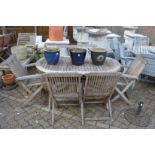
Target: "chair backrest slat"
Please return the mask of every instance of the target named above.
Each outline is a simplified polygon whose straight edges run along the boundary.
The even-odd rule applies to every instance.
[[[18,33],[17,47],[19,45],[23,45],[34,46],[36,41],[36,33]]]
[[[27,75],[28,73],[25,67],[23,67],[23,66],[19,60],[17,59],[16,55],[12,54],[13,55],[10,55],[8,59],[4,61],[2,65],[4,65],[8,66],[13,73],[13,75],[14,73],[16,77],[19,77]]]
[[[90,73],[86,75],[86,81],[84,87],[84,96],[85,98],[89,97],[93,97],[94,95],[95,99],[97,97],[105,98],[106,100],[110,98],[118,81],[121,74],[119,73]]]
[[[50,85],[53,95],[57,95],[57,96],[61,95],[62,96],[67,94],[80,93],[81,81],[80,83],[81,78],[81,75],[79,74],[69,74],[71,73],[63,74],[55,74],[49,73],[45,75],[47,78],[50,84]]]
[[[134,76],[138,78],[141,73],[142,73],[144,69],[146,64],[147,64],[147,61],[140,55],[136,57],[134,61],[133,61],[131,65],[127,71],[127,74]]]

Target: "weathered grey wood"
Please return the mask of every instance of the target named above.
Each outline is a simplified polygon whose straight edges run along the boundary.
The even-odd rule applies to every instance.
[[[61,106],[79,106],[79,103],[75,104],[77,103],[61,103]],[[62,102],[64,101],[63,99]],[[68,100],[67,99],[67,101],[68,101]]]
[[[15,75],[17,77],[23,76],[28,74],[27,70],[25,69],[17,58],[13,53],[11,56],[10,54],[10,57],[6,60],[3,62],[2,61],[2,65],[7,66],[8,66],[8,67]]]
[[[83,127],[85,123],[84,114],[85,110],[84,112],[84,105],[83,96],[81,92],[81,96],[79,102],[80,100],[81,110],[81,117],[82,121],[82,125]],[[83,91],[82,88],[81,90]]]
[[[29,80],[30,79],[31,80],[39,78],[39,79],[44,77],[40,74],[35,74],[33,75],[28,75],[17,77],[16,80]]]
[[[97,103],[97,99],[99,99],[100,103],[102,100],[102,103],[108,104],[109,115],[112,121],[112,111],[110,99],[116,86],[121,74],[119,73],[88,73],[90,74],[86,74],[86,80],[84,86],[83,102],[84,104],[93,103]],[[83,123],[84,125],[84,120],[86,120],[86,118],[84,118],[84,109],[81,109],[82,124]],[[102,118],[95,118],[95,120],[105,120]],[[92,102],[92,100],[95,100],[95,102]],[[81,107],[84,108],[84,105]],[[90,118],[89,120],[91,120]],[[94,120],[93,118],[92,120]]]
[[[86,119],[85,117],[85,121],[104,121],[111,120],[111,118],[109,117],[104,117],[96,118],[98,117],[91,118],[87,117]]]
[[[115,60],[110,58],[106,58],[104,65],[100,66],[96,66],[92,64],[91,58],[85,59],[85,63],[83,65],[79,66],[72,65],[70,57],[68,58],[60,57],[59,63],[56,65],[48,65],[45,59],[46,58],[42,58],[36,62],[36,68],[42,72],[49,73],[72,73],[70,72],[75,73],[86,74],[90,72],[115,72],[120,71],[121,67],[120,63],[119,62]]]
[[[25,85],[23,81],[19,81],[19,83],[23,88],[24,90],[30,94],[33,92]]]
[[[54,128],[54,118],[55,114],[54,116],[55,108],[54,110],[55,106],[55,100],[53,98],[52,103],[52,125]]]
[[[82,44],[82,43],[77,45],[73,45],[61,44],[57,44],[51,45],[53,44],[49,45],[51,44],[49,43],[45,43],[45,47],[46,45],[47,44],[47,47],[55,47],[56,45],[60,47],[58,48],[80,48],[78,47],[83,48],[93,48],[98,47],[96,45],[92,44]]]
[[[45,82],[42,75],[40,74],[33,75],[29,75],[27,70],[26,67],[25,68],[13,53],[9,58],[2,63],[2,65],[7,66],[13,73],[16,77],[16,81],[19,82],[19,83],[23,88],[29,95],[27,100],[24,102],[26,103],[30,102],[42,89],[43,88],[43,84],[45,84]],[[38,86],[38,88],[33,92],[29,89],[34,86]],[[29,67],[28,65],[27,67]]]
[[[129,83],[127,87],[124,87],[126,88],[122,90],[124,91],[120,91],[117,87],[115,88],[116,92],[120,95],[118,95],[111,101],[113,102],[119,98],[120,97],[122,97],[123,100],[130,105],[132,105],[132,102],[130,101],[129,100],[124,94],[129,88],[130,86],[131,88],[132,83],[131,81],[130,85]]]
[[[135,76],[135,77],[139,78],[139,76],[142,72],[144,70],[145,66],[147,63],[147,61],[140,55],[138,56],[137,56],[135,60],[133,62],[129,69],[127,70],[127,74],[131,76]]]
[[[125,94],[129,88],[132,88],[133,89],[135,85],[135,83],[139,78],[140,75],[143,71],[147,62],[143,57],[139,55],[140,56],[137,56],[129,68],[126,72],[126,74],[122,74],[122,78],[121,79],[125,82],[123,83],[122,81],[118,83],[118,86],[124,86],[122,90],[119,89],[119,87],[116,87],[115,89],[118,94],[119,95],[117,95],[112,99],[112,103],[113,102],[120,98],[121,97],[124,101],[130,105],[132,104],[130,100],[127,98]]]
[[[78,93],[83,91],[82,90],[81,75],[86,75],[91,72],[95,73],[93,75],[95,76],[96,74],[103,73],[107,72],[107,73],[120,71],[121,67],[121,66],[117,61],[110,58],[107,58],[105,64],[102,66],[97,66],[93,65],[90,58],[86,58],[84,65],[80,66],[76,66],[72,65],[71,60],[70,58],[64,57],[60,57],[59,63],[56,65],[48,65],[45,59],[43,58],[38,61],[37,60],[36,66],[39,70],[45,73],[44,75],[46,78],[48,82],[48,87],[50,96],[49,99],[49,108],[51,108],[51,104],[53,106],[52,113],[52,122],[54,126],[54,106],[58,104],[58,102],[63,102],[73,100],[71,101],[76,101],[78,100],[81,107],[81,113],[82,125],[84,125],[84,108],[83,97],[82,93]],[[98,99],[95,102],[103,103],[103,94],[101,90],[100,92],[94,93],[93,96],[90,96],[90,99]],[[102,85],[102,80],[99,80],[99,85]],[[77,75],[79,76],[80,73],[80,76],[77,80]],[[111,113],[109,110],[110,115],[111,117]],[[94,103],[93,101],[90,103]],[[87,100],[89,97],[88,95]],[[97,97],[94,96],[98,95],[97,96]],[[111,110],[111,108],[108,109]],[[65,104],[68,105],[70,104]]]
[[[137,56],[137,55],[141,55],[145,58],[144,59],[148,61],[148,62],[145,67],[142,74],[145,75],[155,77],[155,46],[134,46],[132,52],[133,54]],[[147,81],[149,81],[148,79]]]
[[[58,102],[63,101],[63,102],[68,101],[72,101],[74,100],[79,101],[79,106],[81,103],[82,99],[81,90],[82,92],[81,76],[83,75],[79,74],[68,73],[64,74],[58,73],[55,74],[51,73],[47,73],[43,75],[46,79],[46,82],[48,82],[49,96],[49,109],[51,106],[51,101],[52,103],[52,125],[54,125],[54,110],[55,104],[58,104]],[[51,100],[52,98],[52,102]],[[60,103],[59,105],[61,105]]]
[[[139,76],[135,75],[137,76],[134,75],[124,74],[123,73],[121,77],[126,78],[137,80],[139,79]]]
[[[34,53],[30,55],[25,59],[20,61],[21,64],[25,67],[31,67],[36,65],[34,63],[28,64],[34,59],[35,55],[35,51]],[[0,65],[0,70],[9,70],[9,67],[4,65],[2,62]],[[1,58],[4,62],[5,60],[0,57],[0,60]]]
[[[42,85],[33,93],[32,93],[24,103],[25,104],[29,103],[42,89],[44,87]]]

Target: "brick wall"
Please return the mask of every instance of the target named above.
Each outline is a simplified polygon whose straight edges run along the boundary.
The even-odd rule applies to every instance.
[[[138,33],[148,36],[150,39],[151,43],[155,44],[155,26],[139,26],[139,28],[137,32]]]

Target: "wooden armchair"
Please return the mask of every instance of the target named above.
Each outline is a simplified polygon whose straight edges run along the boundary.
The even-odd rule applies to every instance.
[[[85,120],[104,120],[108,118],[109,120],[109,117],[95,118],[94,119],[90,118],[85,118],[84,113],[84,105],[90,103],[94,103],[94,104],[98,103],[102,103],[107,104],[107,106],[109,110],[109,115],[112,120],[112,112],[111,103],[110,99],[116,86],[121,74],[119,73],[91,73],[86,75],[86,80],[84,85],[84,89],[83,100],[81,108],[82,124],[83,126]]]
[[[122,74],[121,80],[122,81],[118,82],[116,89],[115,89],[118,94],[118,95],[115,96],[112,100],[112,102],[116,101],[117,99],[121,97],[124,101],[130,105],[131,103],[132,105],[131,100],[130,102],[127,95],[126,95],[128,90],[130,89],[128,88],[132,88],[133,89],[135,85],[135,83],[139,78],[140,75],[143,71],[147,62],[143,57],[139,55],[140,56],[137,56],[128,69]]]
[[[0,68],[4,70],[7,69],[11,70],[14,75],[16,76],[16,80],[18,83],[18,84],[22,86],[25,91],[29,94],[28,99],[24,102],[27,103],[29,102],[42,90],[43,86],[44,82],[45,84],[45,80],[44,80],[42,75],[41,74],[29,75],[27,68],[30,67],[35,66],[35,64],[30,64],[26,66],[23,66],[19,60],[18,60],[14,54],[11,54],[9,58],[2,63],[2,67],[1,65]],[[37,87],[33,93],[31,89],[33,86],[35,86]]]

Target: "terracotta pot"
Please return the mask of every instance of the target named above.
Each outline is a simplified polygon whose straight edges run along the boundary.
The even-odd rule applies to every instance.
[[[5,74],[7,75],[3,75],[2,78],[4,84],[6,85],[10,85],[14,83],[15,83],[15,78],[14,74]]]
[[[62,41],[63,39],[64,31],[63,30],[63,26],[49,26],[49,39],[52,41]]]

